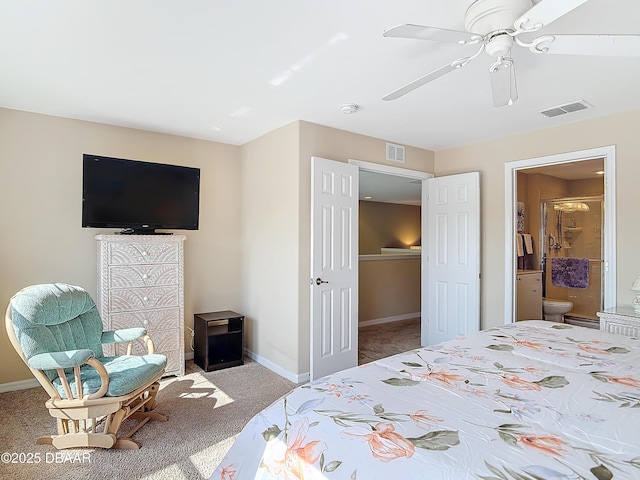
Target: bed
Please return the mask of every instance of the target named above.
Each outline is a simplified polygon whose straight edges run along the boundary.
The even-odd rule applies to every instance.
[[[499,327],[430,347],[414,350],[333,374],[297,388],[255,416],[245,427],[211,478],[216,480],[275,479],[450,479],[521,480],[564,479],[640,479],[640,339],[585,328],[544,321],[525,321]]]

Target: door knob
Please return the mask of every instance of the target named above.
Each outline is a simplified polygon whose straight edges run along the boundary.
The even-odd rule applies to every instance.
[[[319,277],[315,279],[317,280],[315,281],[317,285],[320,285],[324,283],[328,283],[328,281],[324,281]]]

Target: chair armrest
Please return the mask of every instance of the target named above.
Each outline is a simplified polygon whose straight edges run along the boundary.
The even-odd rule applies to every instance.
[[[123,342],[135,340],[142,337],[147,334],[146,329],[140,327],[136,327],[132,328],[122,329],[111,331],[106,331],[102,333],[101,342],[102,344],[106,344]]]
[[[94,352],[89,349],[82,349],[80,350],[74,350],[58,352],[42,353],[29,358],[28,363],[29,367],[38,370],[50,370],[71,368],[86,363],[90,358],[94,357]]]

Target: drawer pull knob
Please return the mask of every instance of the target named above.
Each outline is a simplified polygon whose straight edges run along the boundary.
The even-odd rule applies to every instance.
[[[148,301],[148,297],[146,296],[144,297],[143,298],[143,299],[145,302]]]
[[[142,254],[143,256],[147,256],[148,255],[147,251],[143,251]]]
[[[143,274],[142,278],[144,279],[148,279],[148,275],[147,274]]]
[[[149,321],[148,323],[148,320],[144,320],[143,323],[144,325],[148,325]]]

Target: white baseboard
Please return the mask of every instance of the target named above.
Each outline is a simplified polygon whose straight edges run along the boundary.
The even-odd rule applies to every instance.
[[[245,348],[245,354],[254,361],[269,369],[270,370],[296,384],[305,383],[310,380],[310,373],[294,374],[284,369],[276,364],[265,358]]]
[[[185,352],[185,360],[193,360],[194,358],[194,352],[192,351],[190,352]]]
[[[359,328],[368,326],[381,324],[394,322],[399,321],[406,320],[418,317],[421,317],[421,312],[411,313],[381,318],[363,321],[358,324]]]
[[[5,392],[21,390],[33,388],[40,387],[40,383],[34,378],[20,381],[11,382],[0,384],[0,393],[5,393]]]

